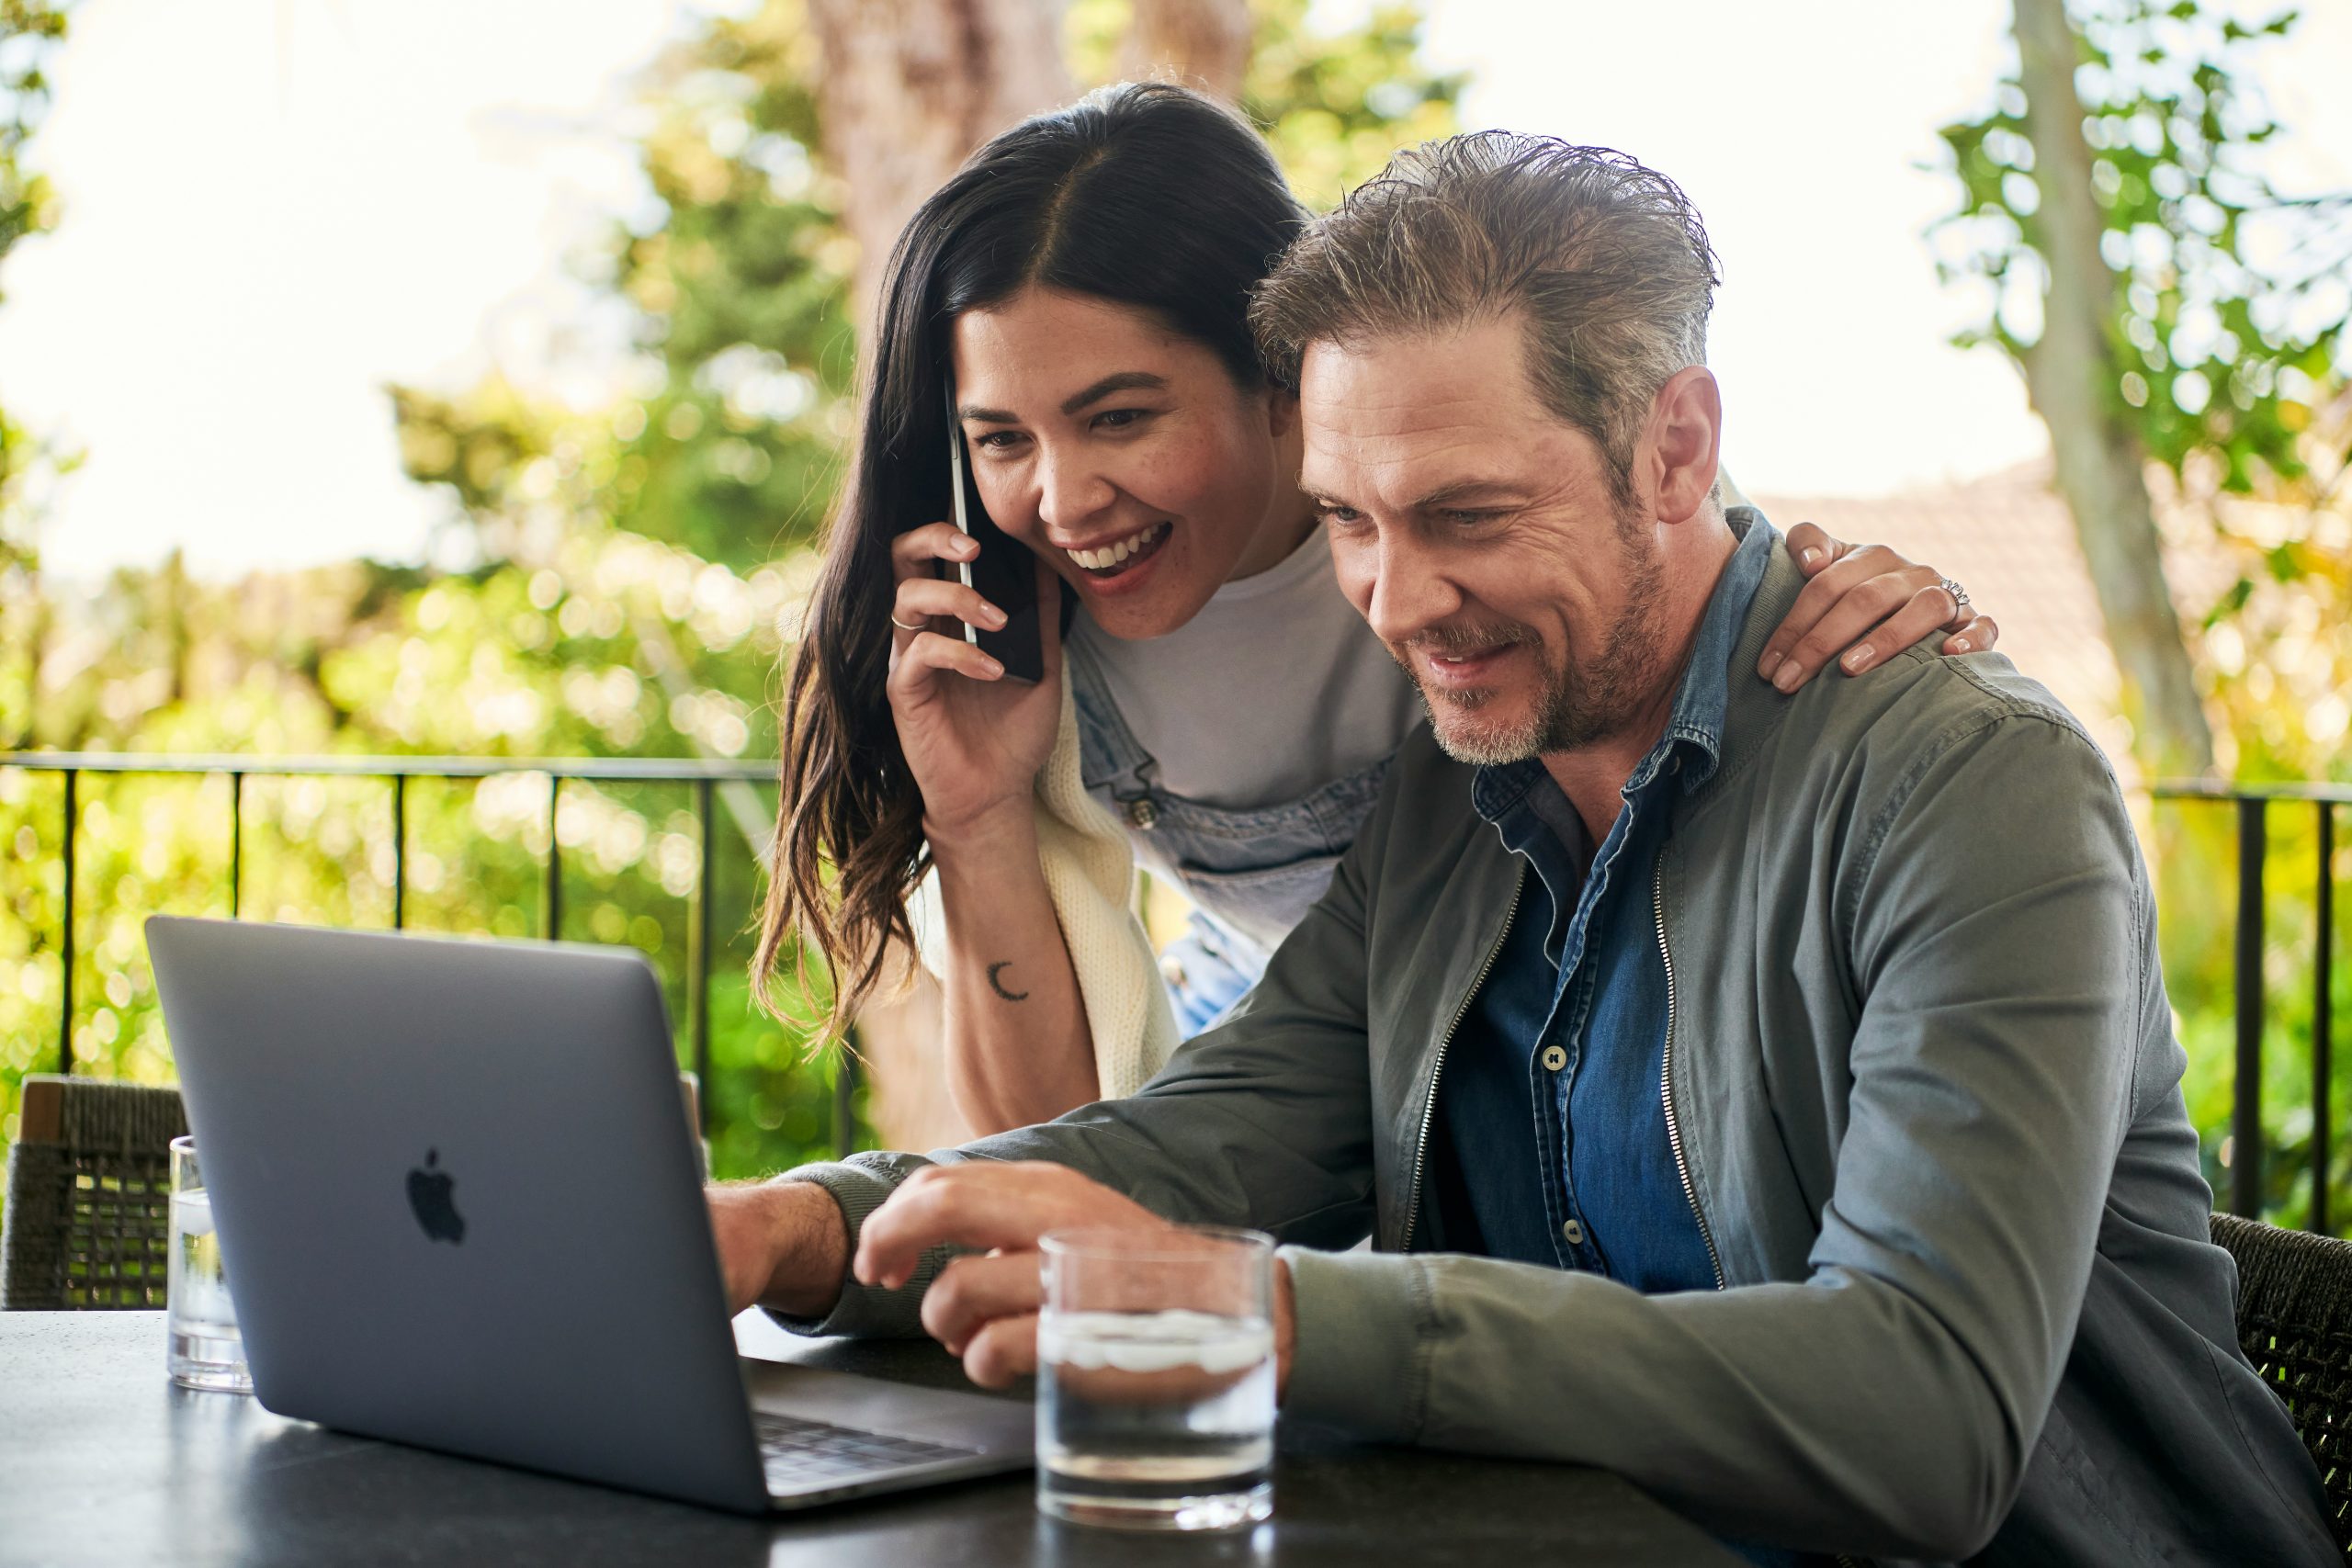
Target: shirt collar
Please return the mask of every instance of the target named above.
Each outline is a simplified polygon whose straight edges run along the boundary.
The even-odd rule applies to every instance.
[[[1634,769],[1622,792],[1628,799],[1650,784],[1669,763],[1678,763],[1685,793],[1695,790],[1710,779],[1720,765],[1730,680],[1729,664],[1767,570],[1777,532],[1753,507],[1736,506],[1726,510],[1725,519],[1739,542],[1720,574],[1702,617],[1661,740]],[[1539,758],[1478,768],[1473,783],[1473,807],[1493,823],[1524,798],[1538,778],[1547,778]]]

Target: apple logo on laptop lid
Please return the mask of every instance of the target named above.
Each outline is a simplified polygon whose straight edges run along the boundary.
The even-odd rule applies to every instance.
[[[466,1225],[453,1201],[454,1178],[437,1168],[437,1149],[429,1149],[424,1167],[411,1169],[406,1179],[409,1201],[425,1235],[434,1241],[447,1240],[454,1245],[463,1242]]]

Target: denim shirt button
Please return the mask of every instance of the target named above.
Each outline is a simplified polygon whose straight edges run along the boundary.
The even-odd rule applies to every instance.
[[[1570,1246],[1581,1246],[1585,1238],[1584,1228],[1578,1221],[1572,1218],[1566,1221],[1562,1227],[1563,1237]]]
[[[1565,1049],[1561,1045],[1555,1044],[1545,1047],[1541,1057],[1542,1065],[1548,1071],[1558,1073],[1566,1066],[1567,1058]]]
[[[1148,796],[1140,796],[1129,801],[1127,808],[1127,816],[1132,825],[1138,829],[1148,831],[1156,827],[1159,818],[1159,812],[1156,805]]]

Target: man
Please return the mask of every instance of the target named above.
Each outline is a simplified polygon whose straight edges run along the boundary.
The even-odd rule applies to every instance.
[[[2113,777],[2073,718],[1999,658],[1905,655],[1867,676],[1784,694],[1753,675],[1800,580],[1769,523],[1715,498],[1720,396],[1702,361],[1714,263],[1697,217],[1672,183],[1619,155],[1492,133],[1412,152],[1306,233],[1262,288],[1256,313],[1272,364],[1295,377],[1307,441],[1303,484],[1322,502],[1342,587],[1422,686],[1434,739],[1409,745],[1332,886],[1231,1021],[1193,1042],[1143,1094],[935,1156],[863,1156],[711,1197],[731,1292],[827,1333],[931,1331],[991,1383],[1033,1365],[1038,1234],[1067,1224],[1240,1223],[1283,1238],[1275,1331],[1284,1405],[1377,1438],[1608,1465],[1767,1562],[1816,1552],[1984,1562],[2332,1562],[2317,1476],[2281,1409],[2234,1348],[2230,1261],[2213,1246],[2156,954],[2149,886]]]

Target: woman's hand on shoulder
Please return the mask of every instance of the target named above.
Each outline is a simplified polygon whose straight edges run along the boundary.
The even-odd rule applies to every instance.
[[[1046,678],[1034,685],[1008,678],[1000,663],[963,637],[967,624],[989,632],[1006,624],[1004,612],[956,580],[933,575],[933,563],[969,561],[978,547],[952,525],[942,521],[899,535],[892,546],[894,585],[888,696],[902,749],[923,798],[926,830],[934,838],[959,833],[998,814],[1017,808],[1025,813],[1035,776],[1050,754],[1058,728],[1061,694],[1057,581],[1042,561],[1036,564]]]
[[[1757,672],[1783,692],[1794,692],[1833,660],[1848,675],[1863,673],[1940,628],[1948,634],[1939,647],[1947,656],[1993,648],[1999,636],[1997,623],[1982,614],[1933,567],[1913,563],[1886,547],[1846,545],[1809,522],[1797,524],[1787,536],[1788,551],[1809,581],[1761,653]]]

